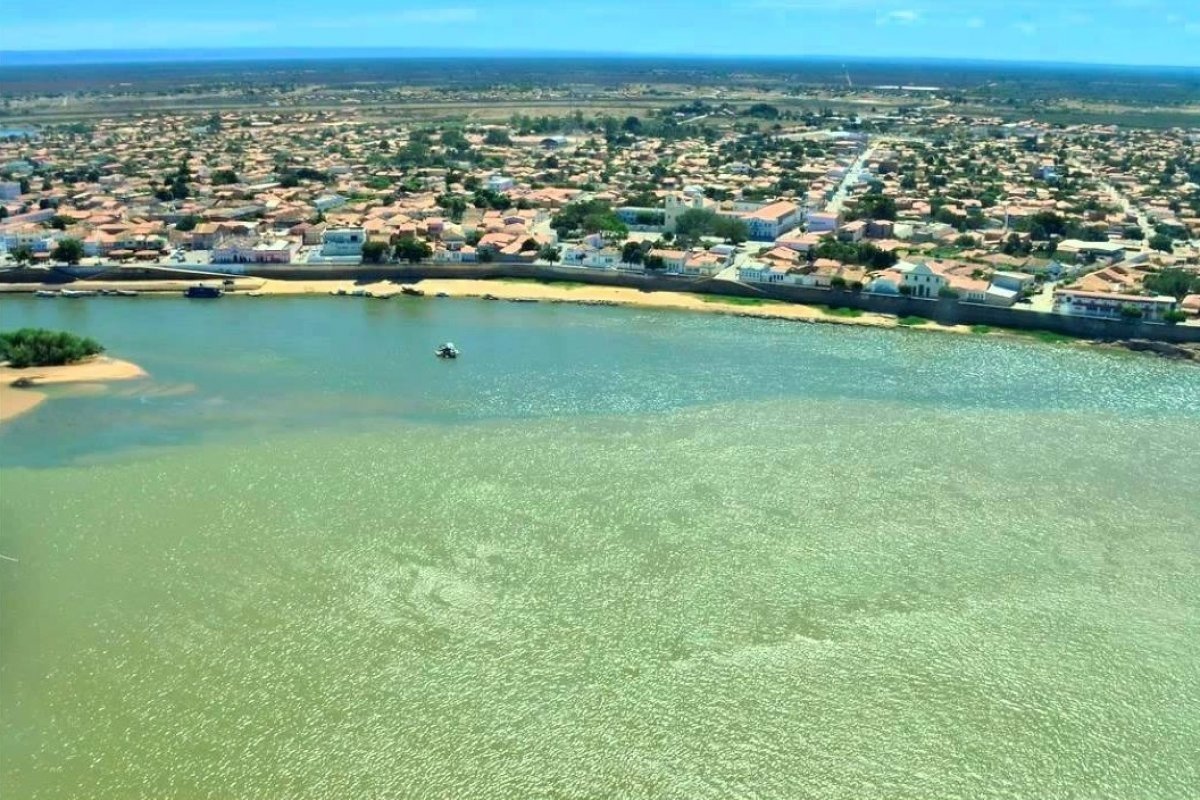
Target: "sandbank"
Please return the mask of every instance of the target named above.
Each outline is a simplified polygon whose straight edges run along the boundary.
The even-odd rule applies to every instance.
[[[0,423],[30,411],[46,399],[46,393],[37,391],[36,387],[41,385],[75,383],[90,383],[136,379],[146,376],[146,372],[134,363],[109,357],[99,356],[75,364],[17,369],[0,363]],[[33,388],[15,388],[12,383],[20,379],[27,379],[33,382]]]

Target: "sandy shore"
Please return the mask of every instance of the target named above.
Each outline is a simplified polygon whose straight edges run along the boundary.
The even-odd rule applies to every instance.
[[[646,292],[633,288],[512,280],[429,279],[411,284],[430,297],[442,293],[450,297],[483,297],[487,295],[503,300],[518,300],[671,309],[785,320],[878,327],[896,327],[900,324],[894,316],[864,312],[858,316],[837,316],[819,307],[769,300],[744,302],[737,298],[664,291]],[[288,281],[266,280],[256,292],[265,295],[292,295],[325,294],[338,291],[367,290],[376,296],[388,297],[401,294],[400,285],[386,281],[369,284],[357,284],[352,281]],[[918,327],[922,329],[970,334],[969,326],[945,326],[930,322]]]
[[[80,363],[62,366],[38,367],[15,369],[4,364],[0,365],[0,422],[11,419],[34,408],[46,399],[46,395],[35,388],[14,388],[11,383],[23,378],[32,380],[36,386],[41,385],[73,383],[93,383],[134,379],[146,376],[146,372],[132,362],[101,356]]]
[[[499,299],[673,309],[773,319],[890,328],[899,326],[898,318],[889,315],[867,312],[855,316],[834,314],[823,308],[774,300],[748,301],[741,298],[665,291],[648,292],[633,288],[513,279],[428,279],[412,284],[430,296],[443,293],[451,297],[481,297],[488,295]],[[239,278],[231,296],[272,296],[327,295],[338,292],[369,291],[375,298],[401,296],[401,284],[389,281],[358,283],[353,280],[288,280]],[[152,294],[178,294],[197,281],[118,282],[80,281],[70,285],[72,289],[131,289]],[[930,321],[914,329],[969,333],[969,326],[946,326]],[[0,291],[29,292],[46,287],[38,285],[12,284],[0,287]]]
[[[75,291],[96,291],[127,290],[150,294],[182,294],[187,288],[201,283],[207,285],[217,285],[221,283],[221,278],[202,277],[191,279],[124,281],[83,280],[65,284],[0,283],[0,294],[27,294],[42,290],[58,291],[64,288]],[[234,278],[234,290],[238,292],[258,290],[265,281],[255,278]]]

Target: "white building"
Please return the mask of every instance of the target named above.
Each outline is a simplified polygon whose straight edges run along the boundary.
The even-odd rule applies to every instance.
[[[514,179],[510,177],[498,175],[494,175],[489,178],[487,182],[487,188],[494,192],[504,192],[512,189],[515,185]]]
[[[1054,312],[1069,315],[1108,318],[1123,318],[1122,309],[1129,306],[1139,309],[1142,313],[1142,319],[1150,321],[1161,321],[1164,314],[1177,308],[1177,299],[1169,296],[1147,296],[1103,293],[1064,289],[1054,291]]]
[[[334,194],[319,196],[314,202],[314,206],[318,211],[323,212],[345,205],[347,201],[341,196]]]
[[[367,231],[361,228],[326,228],[324,233],[320,236],[320,256],[324,259],[362,259],[362,246],[367,242]]]

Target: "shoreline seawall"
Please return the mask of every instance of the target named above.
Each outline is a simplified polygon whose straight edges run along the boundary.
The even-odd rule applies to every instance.
[[[222,278],[302,283],[331,282],[366,284],[382,282],[413,283],[430,280],[490,281],[505,278],[629,289],[644,293],[677,293],[771,300],[782,303],[852,309],[867,314],[903,317],[921,317],[945,327],[981,325],[1027,331],[1041,331],[1095,341],[1145,340],[1184,344],[1200,342],[1200,325],[1174,325],[1067,315],[970,303],[952,299],[929,299],[800,286],[759,286],[705,277],[647,274],[569,267],[500,262],[488,264],[408,264],[335,267],[320,265],[240,265],[242,272],[219,273],[138,267],[110,269],[102,273],[104,281],[135,282],[151,285],[167,282],[173,289],[194,282]],[[25,269],[0,275],[0,291],[31,291],[44,287],[47,271]]]

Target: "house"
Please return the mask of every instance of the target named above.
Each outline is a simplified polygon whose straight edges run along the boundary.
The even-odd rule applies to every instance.
[[[661,249],[650,249],[647,254],[647,258],[657,257],[662,259],[664,270],[670,272],[681,272],[688,255],[685,251]]]
[[[721,271],[728,264],[728,259],[715,252],[699,252],[701,253],[690,254],[684,263],[681,270],[682,274],[690,276],[704,276],[711,277]]]
[[[807,231],[811,233],[826,233],[834,231],[838,227],[839,221],[839,215],[835,213],[817,212],[809,212],[806,216]]]
[[[13,181],[4,181],[0,183],[0,201],[9,201],[17,199],[21,196],[21,186],[19,182]]]
[[[253,237],[233,237],[221,241],[213,248],[211,261],[215,264],[250,263],[263,263],[286,264],[292,262],[297,246],[284,239],[278,239],[267,241],[260,241]]]
[[[928,298],[937,298],[942,288],[948,286],[948,279],[924,262],[915,264],[906,264],[898,268],[903,280],[900,286],[900,291],[913,297]],[[907,291],[903,288],[907,286]]]
[[[1001,288],[1013,291],[1018,294],[1032,287],[1036,279],[1033,275],[1027,273],[1003,271],[997,271],[992,276],[992,284]]]
[[[891,239],[895,237],[896,226],[895,223],[889,220],[871,220],[867,222],[865,236],[870,239]]]
[[[796,204],[789,201],[778,201],[746,214],[743,218],[748,227],[750,239],[756,241],[773,241],[782,234],[797,227],[799,223],[801,208]]]
[[[1177,308],[1177,300],[1172,296],[1150,296],[1095,292],[1066,289],[1059,289],[1054,292],[1054,302],[1053,309],[1055,313],[1070,315],[1106,318],[1123,318],[1122,309],[1128,306],[1140,309],[1143,319],[1150,321],[1161,321],[1164,314]]]
[[[738,268],[738,279],[746,283],[769,284],[781,284],[790,282],[789,275],[793,268],[784,264],[776,264],[764,262],[747,262]]]
[[[514,188],[515,182],[513,178],[499,175],[494,175],[489,178],[486,185],[488,189],[494,192],[505,192]]]
[[[363,247],[367,239],[366,230],[360,227],[351,228],[328,228],[323,232],[321,237],[322,243],[319,255],[321,260],[361,260]]]
[[[843,242],[856,243],[861,241],[865,236],[867,228],[867,223],[863,220],[856,220],[840,226],[837,230],[837,239]]]
[[[342,206],[346,204],[346,199],[336,194],[321,195],[313,201],[314,207],[322,213]]]
[[[1059,243],[1056,252],[1061,255],[1069,255],[1073,254],[1079,257],[1107,258],[1114,262],[1122,260],[1125,255],[1124,245],[1114,242],[1091,242],[1072,239],[1066,239]]]
[[[1007,307],[1014,305],[1019,295],[1017,291],[992,283],[986,291],[983,302],[988,305]]]

